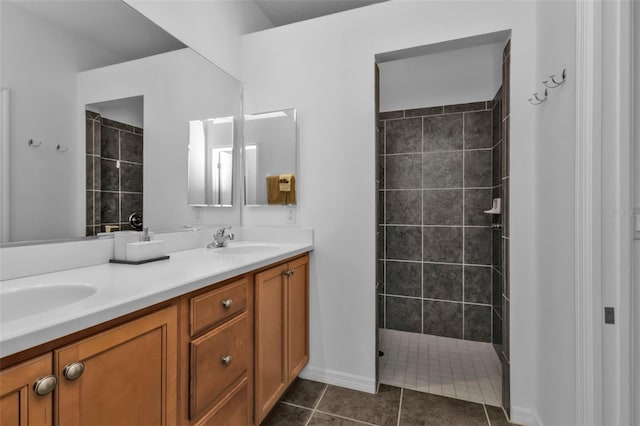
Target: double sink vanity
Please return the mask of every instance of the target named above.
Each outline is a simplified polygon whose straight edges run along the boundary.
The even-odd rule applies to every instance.
[[[261,422],[308,361],[309,253],[312,243],[271,243],[238,241],[217,249],[199,248],[172,252],[170,259],[141,265],[102,264],[4,281],[0,287],[1,314],[0,331],[0,424],[39,425],[257,425]]]

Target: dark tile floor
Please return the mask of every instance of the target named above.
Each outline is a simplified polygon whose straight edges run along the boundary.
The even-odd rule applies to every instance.
[[[449,398],[386,385],[380,385],[379,392],[375,395],[302,379],[297,379],[288,390],[264,421],[261,426],[321,426],[325,425],[344,426],[372,425],[377,426],[501,426],[510,425],[501,408]]]

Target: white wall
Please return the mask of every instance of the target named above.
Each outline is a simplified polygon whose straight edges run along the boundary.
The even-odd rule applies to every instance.
[[[535,227],[537,238],[536,282],[535,286],[538,309],[538,329],[536,355],[537,384],[536,388],[537,410],[542,423],[546,425],[575,425],[576,392],[575,387],[575,342],[574,255],[575,201],[575,112],[576,108],[575,69],[575,1],[537,2],[537,48],[536,85],[530,88],[531,93],[544,90],[541,82],[551,74],[560,75],[563,68],[567,68],[568,76],[567,83],[556,89],[550,89],[547,102],[539,106],[528,106],[535,113],[536,127],[535,152],[536,158]],[[520,141],[512,134],[512,147]],[[514,187],[512,193],[518,190]]]
[[[70,146],[74,143],[76,124],[76,98],[75,75],[80,70],[115,62],[121,59],[113,54],[53,26],[46,21],[26,12],[10,2],[2,1],[2,43],[1,86],[11,91],[10,122],[10,241],[17,241],[65,238],[84,235],[84,227],[81,233],[76,234],[75,195],[76,175],[75,158],[72,152],[62,153],[56,152],[56,145]],[[28,139],[43,143],[37,148],[27,146]]]
[[[389,111],[490,100],[494,97],[502,82],[502,67],[503,43],[495,43],[387,62],[379,64],[380,70],[380,111]]]
[[[632,314],[635,321],[634,326],[634,341],[635,345],[632,359],[636,360],[634,365],[635,379],[635,390],[633,395],[635,402],[640,399],[640,351],[640,229],[637,228],[640,226],[640,6],[636,3],[634,7],[634,57],[635,61],[634,72],[634,101],[635,123],[633,148],[635,152],[635,167],[633,168],[634,176],[635,197],[636,231],[636,239],[633,245],[635,259],[633,272],[634,276],[635,300],[634,306],[636,307]],[[634,404],[634,419],[636,424],[640,424],[640,404]]]
[[[208,208],[198,209],[188,206],[187,193],[187,152],[189,121],[234,116],[238,124],[241,116],[241,88],[238,82],[190,49],[184,49],[85,72],[78,74],[77,114],[82,117],[84,113],[84,105],[116,99],[138,96],[144,96],[144,225],[156,230],[173,229],[196,222],[236,224],[240,223],[239,206],[232,208]],[[82,212],[84,210],[84,157],[84,123],[77,128],[78,147],[77,174],[82,177],[75,186]],[[196,211],[201,216],[196,219]]]
[[[301,225],[315,228],[315,246],[311,267],[311,359],[305,374],[356,388],[373,390],[376,358],[375,337],[375,258],[374,63],[376,54],[454,39],[512,29],[513,45],[511,100],[512,179],[511,304],[512,405],[522,419],[534,405],[536,374],[535,240],[533,195],[535,182],[533,109],[527,101],[538,77],[535,72],[535,4],[531,2],[476,2],[472,1],[416,2],[391,1],[363,8],[244,36],[242,48],[242,79],[245,89],[245,109],[253,111],[265,111],[294,106],[298,112],[300,167],[298,220]],[[282,226],[286,220],[286,211],[279,209],[244,209],[244,222],[249,225],[273,224]],[[336,175],[342,179],[337,183],[330,181]]]
[[[217,0],[213,1],[181,0],[158,1],[138,0],[124,0],[129,4],[165,30],[219,66],[234,77],[238,78],[240,74],[240,35],[272,27],[273,25],[253,1],[231,1]]]

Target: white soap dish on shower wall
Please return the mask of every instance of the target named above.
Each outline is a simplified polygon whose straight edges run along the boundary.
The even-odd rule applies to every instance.
[[[501,214],[501,198],[494,198],[493,201],[492,208],[489,210],[485,210],[484,213],[489,214]]]

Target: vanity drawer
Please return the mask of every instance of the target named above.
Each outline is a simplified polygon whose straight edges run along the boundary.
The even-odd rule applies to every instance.
[[[210,413],[197,423],[197,426],[246,426],[250,424],[249,411],[248,380],[245,378],[242,382],[231,391],[229,393],[216,409]]]
[[[221,322],[246,309],[248,296],[248,282],[246,278],[239,280],[219,288],[192,298],[191,297],[190,304],[191,319],[190,324],[190,332],[192,336],[197,334]]]
[[[190,418],[195,419],[212,407],[237,381],[247,374],[251,352],[248,312],[246,312],[218,327],[210,332],[191,342],[190,347]]]

